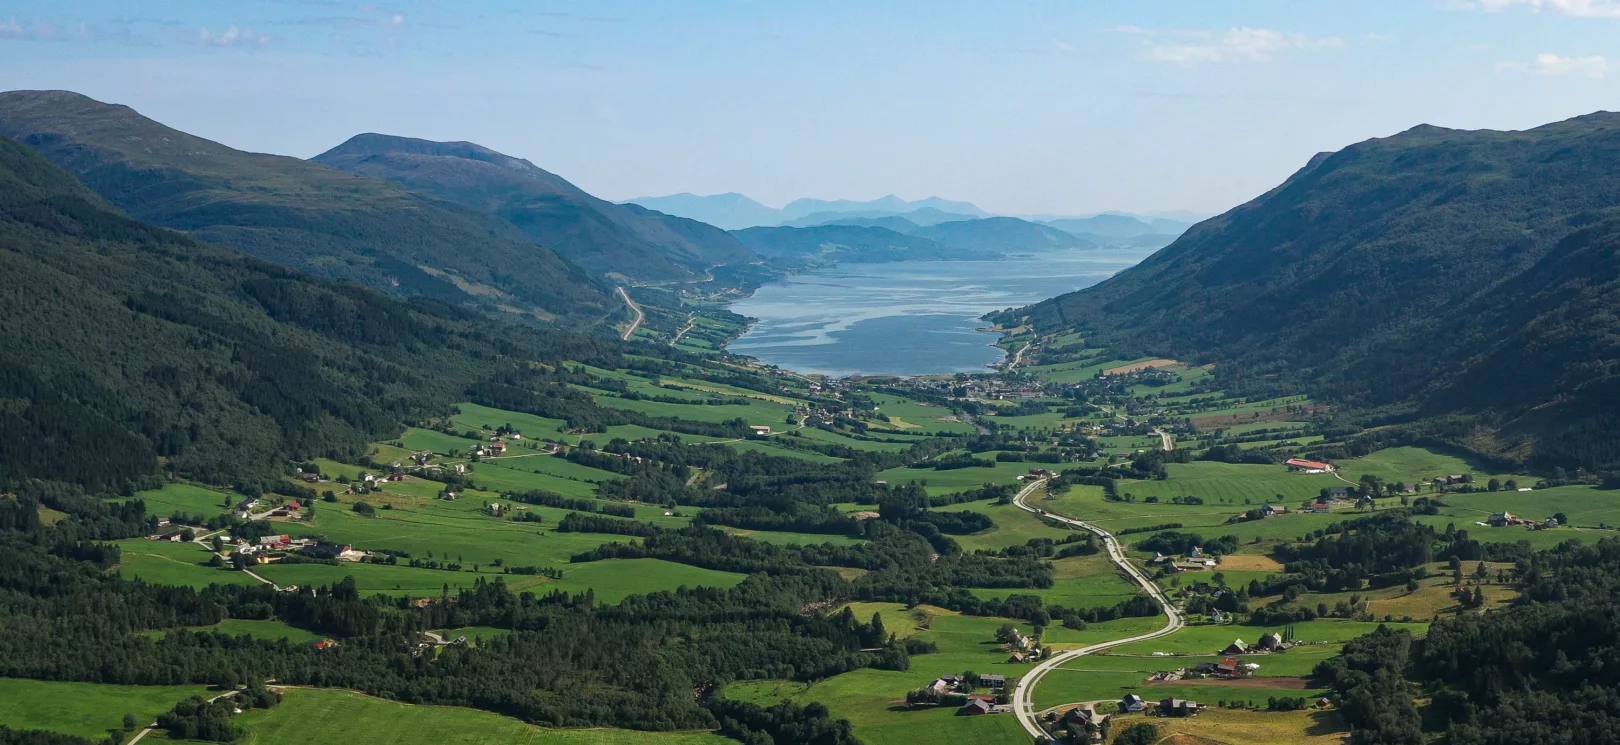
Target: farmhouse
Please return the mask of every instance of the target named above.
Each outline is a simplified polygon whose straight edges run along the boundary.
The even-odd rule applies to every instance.
[[[1005,687],[1006,681],[1006,676],[999,674],[986,674],[980,676],[980,680],[986,687],[995,688],[1000,688]]]
[[[967,702],[959,711],[962,715],[979,715],[991,713],[993,707],[991,703],[981,699],[975,698]]]
[[[772,428],[768,425],[751,425],[750,428],[754,435],[768,435],[772,434]]]
[[[1270,651],[1282,649],[1284,646],[1282,637],[1280,633],[1275,632],[1262,636],[1257,644],[1257,648],[1263,650]]]
[[[1314,461],[1296,458],[1291,458],[1284,463],[1290,471],[1301,472],[1309,474],[1331,473],[1336,470],[1336,466],[1330,463],[1318,461]]]
[[[1239,638],[1222,650],[1220,654],[1227,655],[1234,655],[1247,653],[1248,649],[1244,642]]]
[[[1174,697],[1163,699],[1158,706],[1158,713],[1162,716],[1174,716],[1178,717],[1189,716],[1196,716],[1199,710],[1199,706],[1196,701],[1179,699]]]
[[[497,455],[504,454],[508,448],[507,443],[498,441],[487,446],[486,450]]]
[[[1145,711],[1146,704],[1142,697],[1136,694],[1127,694],[1121,701],[1119,705],[1119,711],[1127,713],[1133,713]]]

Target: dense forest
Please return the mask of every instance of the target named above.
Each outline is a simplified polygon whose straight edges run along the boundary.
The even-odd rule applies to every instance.
[[[1345,410],[1350,422],[1412,424],[1413,433],[1495,454],[1508,454],[1541,468],[1604,470],[1620,467],[1616,324],[1620,268],[1620,180],[1609,166],[1620,153],[1620,114],[1598,113],[1519,132],[1458,131],[1426,126],[1319,155],[1287,181],[1257,199],[1200,224],[1146,261],[1090,288],[993,317],[1010,326],[1025,320],[1046,332],[1080,328],[1129,359],[1150,354],[1218,364],[1215,375],[1226,390],[1262,394],[1308,392]]]
[[[1620,679],[1612,662],[1620,646],[1620,626],[1615,623],[1613,608],[1620,599],[1620,541],[1605,539],[1594,546],[1566,545],[1522,559],[1515,570],[1523,593],[1511,606],[1485,615],[1469,614],[1439,619],[1423,639],[1386,628],[1346,645],[1342,656],[1325,662],[1316,671],[1336,689],[1342,711],[1355,730],[1351,741],[1357,745],[1420,745],[1438,731],[1442,745],[1502,745],[1527,742],[1609,743],[1620,733]],[[1412,702],[1413,693],[1431,698],[1421,717]]]

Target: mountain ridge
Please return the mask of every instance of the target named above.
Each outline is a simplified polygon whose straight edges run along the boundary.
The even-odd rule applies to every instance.
[[[552,249],[597,275],[613,280],[653,281],[694,280],[716,265],[751,262],[756,257],[720,228],[632,205],[620,205],[596,198],[564,179],[527,161],[469,142],[443,142],[369,133],[356,136],[311,160],[348,172],[382,179],[498,217],[514,225],[534,242]]]
[[[1384,421],[1433,420],[1460,412],[1493,434],[1477,438],[1489,452],[1521,452],[1541,464],[1592,467],[1620,462],[1620,442],[1574,448],[1560,445],[1555,433],[1531,428],[1537,408],[1583,402],[1570,429],[1594,428],[1617,414],[1590,394],[1607,386],[1616,354],[1604,336],[1571,319],[1620,311],[1614,300],[1587,302],[1564,271],[1563,294],[1535,294],[1533,280],[1567,250],[1566,241],[1599,240],[1620,216],[1620,174],[1607,164],[1620,162],[1620,115],[1602,112],[1522,131],[1463,131],[1423,126],[1314,157],[1283,183],[1246,204],[1201,223],[1142,263],[1096,286],[992,317],[1005,324],[1026,321],[1043,330],[1075,329],[1121,351],[1215,363],[1228,382],[1261,390],[1300,386],[1352,410],[1380,411]],[[1534,402],[1487,386],[1473,397],[1458,396],[1455,380],[1486,379],[1491,359],[1527,361],[1502,345],[1523,326],[1556,318],[1563,350],[1582,349],[1583,375],[1545,373],[1557,386],[1536,385]],[[1591,247],[1582,255],[1609,262],[1614,252]],[[1510,323],[1514,304],[1538,311]]]
[[[543,322],[566,318],[592,323],[615,309],[605,289],[555,252],[535,245],[510,225],[449,202],[420,196],[386,181],[362,178],[298,158],[245,152],[170,128],[122,105],[106,104],[68,91],[14,91],[0,94],[0,133],[39,151],[117,207],[146,222],[186,232],[204,240],[233,247],[275,263],[401,295],[421,295],[496,311],[504,307]]]

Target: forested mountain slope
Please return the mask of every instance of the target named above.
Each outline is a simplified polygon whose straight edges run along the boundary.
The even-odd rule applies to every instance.
[[[726,231],[694,220],[663,214],[635,204],[616,204],[593,197],[562,178],[525,161],[468,142],[442,142],[364,133],[312,159],[358,175],[391,180],[414,190],[495,215],[520,228],[531,240],[553,249],[598,276],[647,281],[695,279],[715,265],[749,263],[757,258]]]
[[[1620,114],[1599,113],[1520,132],[1458,131],[1426,126],[1318,156],[1278,188],[1223,215],[1205,221],[1142,264],[1092,288],[996,316],[1003,324],[1026,320],[1042,330],[1083,329],[1120,350],[1217,362],[1230,383],[1299,386],[1351,408],[1378,408],[1395,419],[1468,413],[1451,436],[1488,451],[1503,452],[1553,465],[1607,467],[1620,464],[1620,439],[1594,437],[1617,417],[1613,316],[1620,304],[1612,290],[1620,213]]]
[[[605,289],[550,249],[538,247],[511,224],[456,204],[420,196],[387,181],[357,177],[323,165],[294,158],[243,152],[163,126],[124,106],[106,104],[66,91],[16,91],[0,94],[0,134],[37,149],[107,200],[141,221],[188,232],[199,239],[230,246],[281,265],[398,294],[425,296],[458,304],[531,312],[544,320],[560,316],[589,323],[618,308]]]
[[[505,359],[587,359],[618,348],[615,342],[571,334],[506,327],[486,333],[483,318],[426,299],[405,303],[371,291],[300,274],[172,231],[139,223],[115,210],[37,152],[0,137],[0,477],[10,484],[23,477],[75,482],[97,490],[119,489],[157,474],[160,458],[175,472],[217,483],[257,483],[278,473],[289,459],[323,455],[359,457],[368,442],[397,433],[403,419],[443,410]]]

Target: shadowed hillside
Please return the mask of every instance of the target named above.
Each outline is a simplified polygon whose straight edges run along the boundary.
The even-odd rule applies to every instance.
[[[537,246],[510,224],[461,206],[420,196],[386,181],[357,177],[319,164],[288,157],[243,152],[166,127],[124,106],[104,104],[74,93],[58,91],[16,91],[0,94],[0,133],[32,147],[79,178],[102,197],[142,221],[187,232],[200,239],[234,247],[274,263],[398,294],[426,296],[453,303],[520,312],[546,321],[558,317],[593,321],[618,308],[603,288],[551,250]]]

